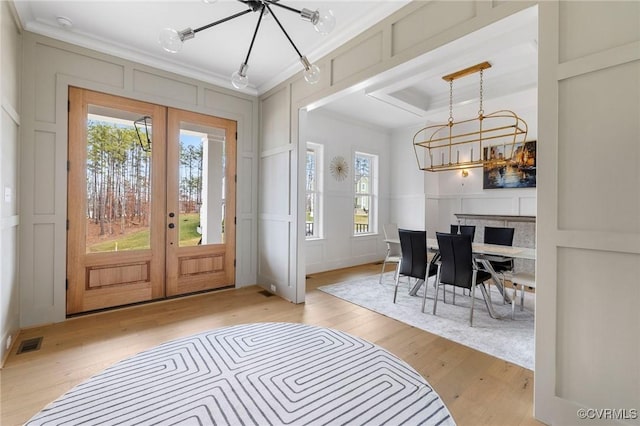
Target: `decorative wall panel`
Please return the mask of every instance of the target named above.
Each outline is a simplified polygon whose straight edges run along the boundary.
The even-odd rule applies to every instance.
[[[33,279],[34,297],[32,308],[41,308],[45,307],[48,309],[55,304],[54,293],[55,267],[54,269],[55,256],[51,255],[56,252],[55,247],[55,229],[53,224],[35,224],[33,227],[33,245],[34,249],[33,260]]]
[[[578,2],[568,1],[559,3],[561,24],[560,28],[560,62],[564,62],[579,58],[640,40],[640,24],[637,19],[640,12],[640,2],[634,1],[594,1]],[[597,19],[590,19],[589,16],[597,16]],[[635,12],[631,9],[635,8]]]
[[[56,145],[56,134],[51,132],[36,131],[34,143],[34,174],[33,178],[34,186],[31,192],[33,198],[34,212],[35,215],[50,215],[55,214],[55,184],[56,164],[50,160],[55,157]]]
[[[412,13],[405,16],[392,25],[392,57],[428,39],[475,17],[476,15],[476,3],[472,1],[432,1],[430,2],[424,2],[424,6]]]
[[[332,73],[333,79],[332,83],[335,84],[359,72],[382,62],[383,57],[382,46],[382,33],[378,32],[347,51],[335,57],[332,61]]]
[[[285,107],[289,105],[288,90],[281,90],[262,101],[261,112],[262,118],[261,122],[262,128],[262,140],[261,151],[263,152],[290,144],[290,125],[289,108]]]
[[[77,75],[81,73],[86,80],[122,89],[124,85],[124,66],[119,64],[83,55],[79,55],[69,50],[40,43],[36,43],[33,61],[47,65],[35,67],[35,93],[37,93],[37,102],[35,102],[35,120],[40,122],[55,123],[56,117],[56,94],[55,90],[56,82],[56,75],[60,73],[68,75]]]
[[[261,203],[260,214],[268,214],[283,215],[288,216],[290,213],[290,193],[282,190],[288,186],[290,179],[290,151],[287,150],[264,158],[262,160],[260,183]],[[278,173],[269,173],[266,171],[275,171],[277,169]]]
[[[198,102],[197,93],[198,95],[198,87],[194,84],[190,84],[158,75],[138,70],[133,70],[133,81],[134,91],[152,95],[195,106]]]
[[[640,315],[636,305],[640,295],[638,280],[640,273],[640,255],[568,248],[558,248],[557,300],[559,308],[557,322],[557,396],[587,407],[635,408],[640,406],[640,393],[627,390],[637,389],[640,382],[640,369],[629,367],[636,366],[640,357]],[[594,350],[595,346],[604,350]],[[604,267],[592,267],[600,264]]]
[[[559,91],[559,119],[563,124],[559,133],[558,162],[563,166],[558,168],[559,181],[558,190],[558,226],[564,230],[583,230],[632,233],[640,233],[640,170],[637,165],[640,154],[640,95],[640,60],[567,79],[560,82]],[[619,208],[619,194],[624,194],[626,201],[625,208]],[[597,142],[585,145],[590,139]],[[595,169],[602,173],[592,173]]]
[[[291,236],[290,229],[290,223],[285,221],[272,220],[262,219],[259,231],[259,260],[258,271],[261,280],[261,284],[272,284],[289,285],[289,256]]]

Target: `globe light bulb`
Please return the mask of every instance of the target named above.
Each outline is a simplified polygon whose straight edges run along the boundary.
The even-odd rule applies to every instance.
[[[171,53],[177,53],[182,49],[183,43],[182,39],[179,33],[175,29],[169,28],[165,28],[160,32],[158,41],[164,50]]]
[[[308,68],[303,71],[304,78],[309,84],[315,84],[319,81],[320,77],[320,70],[318,66],[314,64],[313,64]]]
[[[248,64],[242,63],[239,70],[233,73],[231,81],[233,86],[238,89],[243,89],[247,87],[249,82],[248,78],[246,74],[248,68]]]
[[[333,13],[330,9],[325,9],[321,8],[315,11],[314,16],[312,20],[315,30],[321,34],[326,35],[330,33],[335,27],[336,23],[336,19]]]

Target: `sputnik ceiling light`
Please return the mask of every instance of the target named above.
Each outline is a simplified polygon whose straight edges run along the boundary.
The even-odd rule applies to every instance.
[[[311,84],[319,82],[320,71],[317,65],[312,64],[299,50],[273,11],[271,5],[299,14],[302,19],[311,22],[316,30],[324,35],[332,31],[335,26],[335,18],[332,11],[320,9],[314,11],[304,8],[300,10],[283,4],[278,0],[237,0],[245,5],[247,9],[195,29],[187,28],[181,31],[169,28],[163,29],[160,34],[159,41],[163,49],[171,53],[175,53],[181,50],[184,41],[194,38],[196,33],[252,12],[257,12],[259,16],[247,54],[238,71],[234,72],[231,79],[233,86],[239,89],[245,88],[249,81],[247,75],[249,58],[263,17],[272,16],[296,52],[304,69],[303,75],[306,81]]]
[[[432,125],[421,129],[414,135],[413,142],[416,159],[421,170],[430,172],[466,169],[477,167],[501,167],[513,159],[516,152],[516,144],[526,141],[528,129],[527,123],[511,110],[501,110],[485,115],[483,108],[483,71],[491,67],[490,62],[484,62],[442,77],[449,85],[449,118],[447,123]],[[453,117],[453,80],[478,72],[480,76],[479,109],[477,118],[455,121]]]

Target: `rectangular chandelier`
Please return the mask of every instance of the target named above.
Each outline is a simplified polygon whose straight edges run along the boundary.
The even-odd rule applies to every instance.
[[[525,141],[528,133],[527,123],[515,113],[509,110],[501,110],[485,115],[483,108],[483,71],[491,67],[490,62],[484,62],[442,77],[450,84],[449,101],[449,118],[447,122],[422,128],[414,135],[413,144],[418,166],[421,170],[430,172],[456,170],[487,166],[495,167],[506,164],[513,156],[517,144]],[[474,73],[480,73],[480,103],[477,117],[465,120],[455,121],[453,117],[453,81]]]

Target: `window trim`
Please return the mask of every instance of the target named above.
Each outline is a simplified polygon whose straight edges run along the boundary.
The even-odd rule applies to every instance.
[[[306,161],[306,153],[305,156],[305,208],[304,212],[305,216],[305,240],[310,241],[320,240],[324,238],[323,226],[324,210],[323,212],[324,198],[324,175],[323,171],[324,161],[324,145],[318,143],[307,141],[306,144],[306,151],[313,150],[316,156],[315,171],[316,186],[315,191],[307,191],[307,184]],[[313,226],[313,235],[306,235],[306,198],[310,193],[315,194],[315,206]]]
[[[369,196],[370,201],[368,231],[357,233],[355,219],[355,205],[352,215],[352,226],[353,232],[352,236],[357,237],[374,235],[378,234],[377,218],[378,214],[379,182],[378,176],[379,164],[379,155],[377,154],[360,150],[354,150],[352,159],[353,175],[352,189],[353,201],[359,195]],[[356,192],[356,179],[357,175],[356,160],[358,156],[370,158],[371,164],[371,169],[369,175],[371,182],[370,189],[367,193]]]

